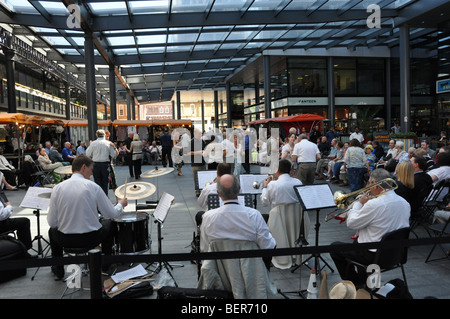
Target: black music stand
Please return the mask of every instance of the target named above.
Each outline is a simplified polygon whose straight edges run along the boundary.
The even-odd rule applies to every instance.
[[[314,210],[316,211],[315,236],[315,246],[318,247],[319,243],[319,231],[320,227],[319,216],[320,209],[334,208],[336,205],[333,199],[333,194],[329,185],[327,184],[317,184],[313,185],[309,185],[293,186],[304,212]],[[309,258],[301,264],[304,264],[314,257],[315,259],[315,269],[320,272],[322,269],[319,265],[319,259],[329,268],[333,273],[334,271],[330,266],[320,255],[320,253],[313,253]]]
[[[162,255],[162,242],[163,238],[162,236],[161,229],[167,215],[169,209],[174,199],[173,196],[164,192],[162,195],[154,212],[153,211],[153,216],[157,225],[158,237],[158,255]],[[175,280],[170,270],[173,270],[173,266],[168,263],[169,262],[164,261],[160,261],[157,266],[155,270],[152,271],[155,273],[159,273],[164,267],[174,281],[176,287],[179,287]],[[178,266],[183,267],[183,264]],[[151,264],[146,267],[147,269]]]

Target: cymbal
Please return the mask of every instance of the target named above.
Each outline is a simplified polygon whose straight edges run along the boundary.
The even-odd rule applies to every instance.
[[[58,174],[69,175],[71,175],[73,173],[72,170],[72,165],[67,165],[69,166],[62,166],[55,169],[54,172]]]
[[[164,167],[160,168],[156,167],[155,169],[147,171],[142,174],[141,173],[141,177],[146,178],[150,178],[159,176],[167,174],[175,170],[174,169],[173,167]]]
[[[128,200],[135,200],[145,198],[152,195],[156,191],[156,187],[153,184],[144,182],[129,182],[126,184],[122,185],[116,189],[115,194],[118,198],[123,198],[125,193]]]

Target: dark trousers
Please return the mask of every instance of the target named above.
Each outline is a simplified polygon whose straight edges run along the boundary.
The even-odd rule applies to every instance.
[[[17,218],[9,218],[0,222],[0,233],[12,231],[16,231],[18,240],[22,242],[28,250],[32,247],[32,242],[30,228],[30,219],[23,217],[19,217]]]
[[[331,252],[330,255],[333,260],[340,275],[342,280],[349,280],[353,282],[356,286],[360,286],[364,285],[367,277],[367,275],[363,269],[359,269],[353,265],[349,266],[349,263],[347,262],[347,258],[360,263],[368,265],[372,263],[375,257],[375,253],[367,250],[355,250],[353,251],[342,251]],[[343,244],[345,243],[339,242],[333,242],[332,244]]]
[[[95,183],[99,185],[103,190],[108,197],[109,176],[109,171],[110,163],[108,162],[94,162],[93,175]]]
[[[134,177],[133,164],[132,157],[131,153],[129,154],[127,154],[125,160],[126,158],[126,162],[129,168],[129,173],[131,177]]]
[[[242,165],[244,169],[246,174],[250,174],[250,150],[248,149],[246,149],[245,152],[244,164],[243,162]]]
[[[136,159],[138,160],[133,160],[134,175],[136,179],[139,179],[142,172],[141,170],[142,164],[142,159]]]
[[[170,146],[163,146],[162,149],[162,163],[163,167],[165,167],[167,166],[167,162],[169,163],[169,167],[173,167],[173,163],[171,151],[172,151],[172,147]]]
[[[101,243],[102,245],[102,252],[106,255],[112,255],[112,250],[114,235],[111,224],[111,220],[103,219],[101,222],[102,226],[99,230],[81,234],[65,234],[59,231],[55,228],[50,228],[49,231],[50,246],[52,251],[52,257],[63,257],[63,247],[72,248],[94,248]]]
[[[12,186],[17,186],[16,179],[16,174],[13,172],[9,170],[3,170],[1,171],[5,177],[6,182]]]

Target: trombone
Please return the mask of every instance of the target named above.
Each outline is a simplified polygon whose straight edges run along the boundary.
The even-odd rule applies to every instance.
[[[337,214],[333,212],[330,213],[325,216],[325,221],[327,222],[337,216],[341,215],[345,213],[350,209],[349,206],[353,204],[363,193],[368,193],[376,187],[382,188],[382,191],[378,194],[373,197],[375,198],[387,192],[388,191],[397,189],[398,185],[394,179],[390,178],[386,178],[376,183],[358,190],[354,192],[347,194],[341,190],[336,191],[333,195],[333,199],[338,209],[343,209],[345,210]]]

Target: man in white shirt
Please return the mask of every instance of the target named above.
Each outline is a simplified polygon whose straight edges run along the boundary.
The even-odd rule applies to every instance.
[[[348,227],[359,231],[359,236],[356,243],[362,243],[379,242],[385,234],[395,230],[410,226],[409,220],[410,216],[410,205],[405,199],[398,195],[392,189],[377,197],[384,189],[378,186],[372,189],[369,196],[366,192],[359,200],[355,201],[349,210],[346,218]],[[330,255],[336,266],[342,279],[351,281],[357,286],[365,284],[366,274],[359,274],[353,266],[348,268],[347,258],[366,264],[372,263],[376,250],[357,250],[337,252],[331,252]],[[375,169],[370,175],[368,187],[386,178],[390,178],[390,173],[384,169]]]
[[[87,149],[85,154],[94,161],[94,168],[93,173],[94,181],[102,188],[106,195],[108,195],[109,176],[110,160],[116,158],[118,152],[113,143],[105,139],[105,130],[97,130],[96,134],[97,140],[93,141]]]
[[[204,212],[208,210],[208,195],[213,194],[217,194],[217,179],[222,176],[226,174],[232,174],[232,168],[231,164],[227,163],[219,163],[217,169],[217,177],[215,181],[211,181],[209,185],[202,189],[202,190],[199,197],[198,198],[198,202],[199,206],[203,209],[203,213]]]
[[[318,160],[321,158],[320,151],[317,144],[310,142],[307,138],[307,134],[301,134],[299,143],[295,144],[291,157],[293,162],[298,162],[297,177],[304,185],[310,185],[314,183],[315,176],[316,162]]]
[[[110,219],[118,217],[123,211],[123,208],[127,206],[127,199],[125,198],[119,200],[115,207],[109,199],[98,185],[89,179],[92,174],[94,166],[94,161],[85,155],[79,155],[74,160],[72,166],[73,174],[71,178],[56,185],[53,189],[48,210],[47,220],[50,227],[49,232],[50,244],[53,257],[59,257],[63,256],[63,247],[94,247],[101,243],[103,253],[109,256],[112,252],[113,233],[111,230],[111,223]],[[51,268],[58,280],[64,277],[64,270],[63,266],[55,266]],[[99,213],[105,218],[99,220]]]
[[[362,145],[364,141],[364,136],[360,133],[359,128],[360,127],[355,127],[355,128],[354,132],[350,135],[349,140],[351,141],[353,139],[357,139]]]
[[[298,186],[303,184],[296,178],[294,178],[289,175],[291,167],[291,163],[286,159],[284,160],[280,160],[278,165],[278,169],[276,173],[277,180],[269,180],[267,179],[262,182],[263,187],[260,199],[261,199],[263,206],[269,206],[284,205],[294,203],[298,203],[299,201],[294,189],[294,186]]]
[[[14,166],[10,164],[3,154],[3,148],[0,147],[0,171],[4,174],[5,178],[8,183],[9,184],[13,186],[17,186],[16,179],[16,174],[20,174],[19,173]]]
[[[248,207],[239,204],[238,197],[240,190],[239,180],[234,175],[226,174],[217,179],[217,191],[224,204],[219,208],[207,211],[203,216],[201,227],[201,232],[200,247],[203,252],[207,251],[211,241],[227,239],[254,241],[260,249],[275,249],[276,243],[270,232],[266,223],[261,214],[258,210]]]

